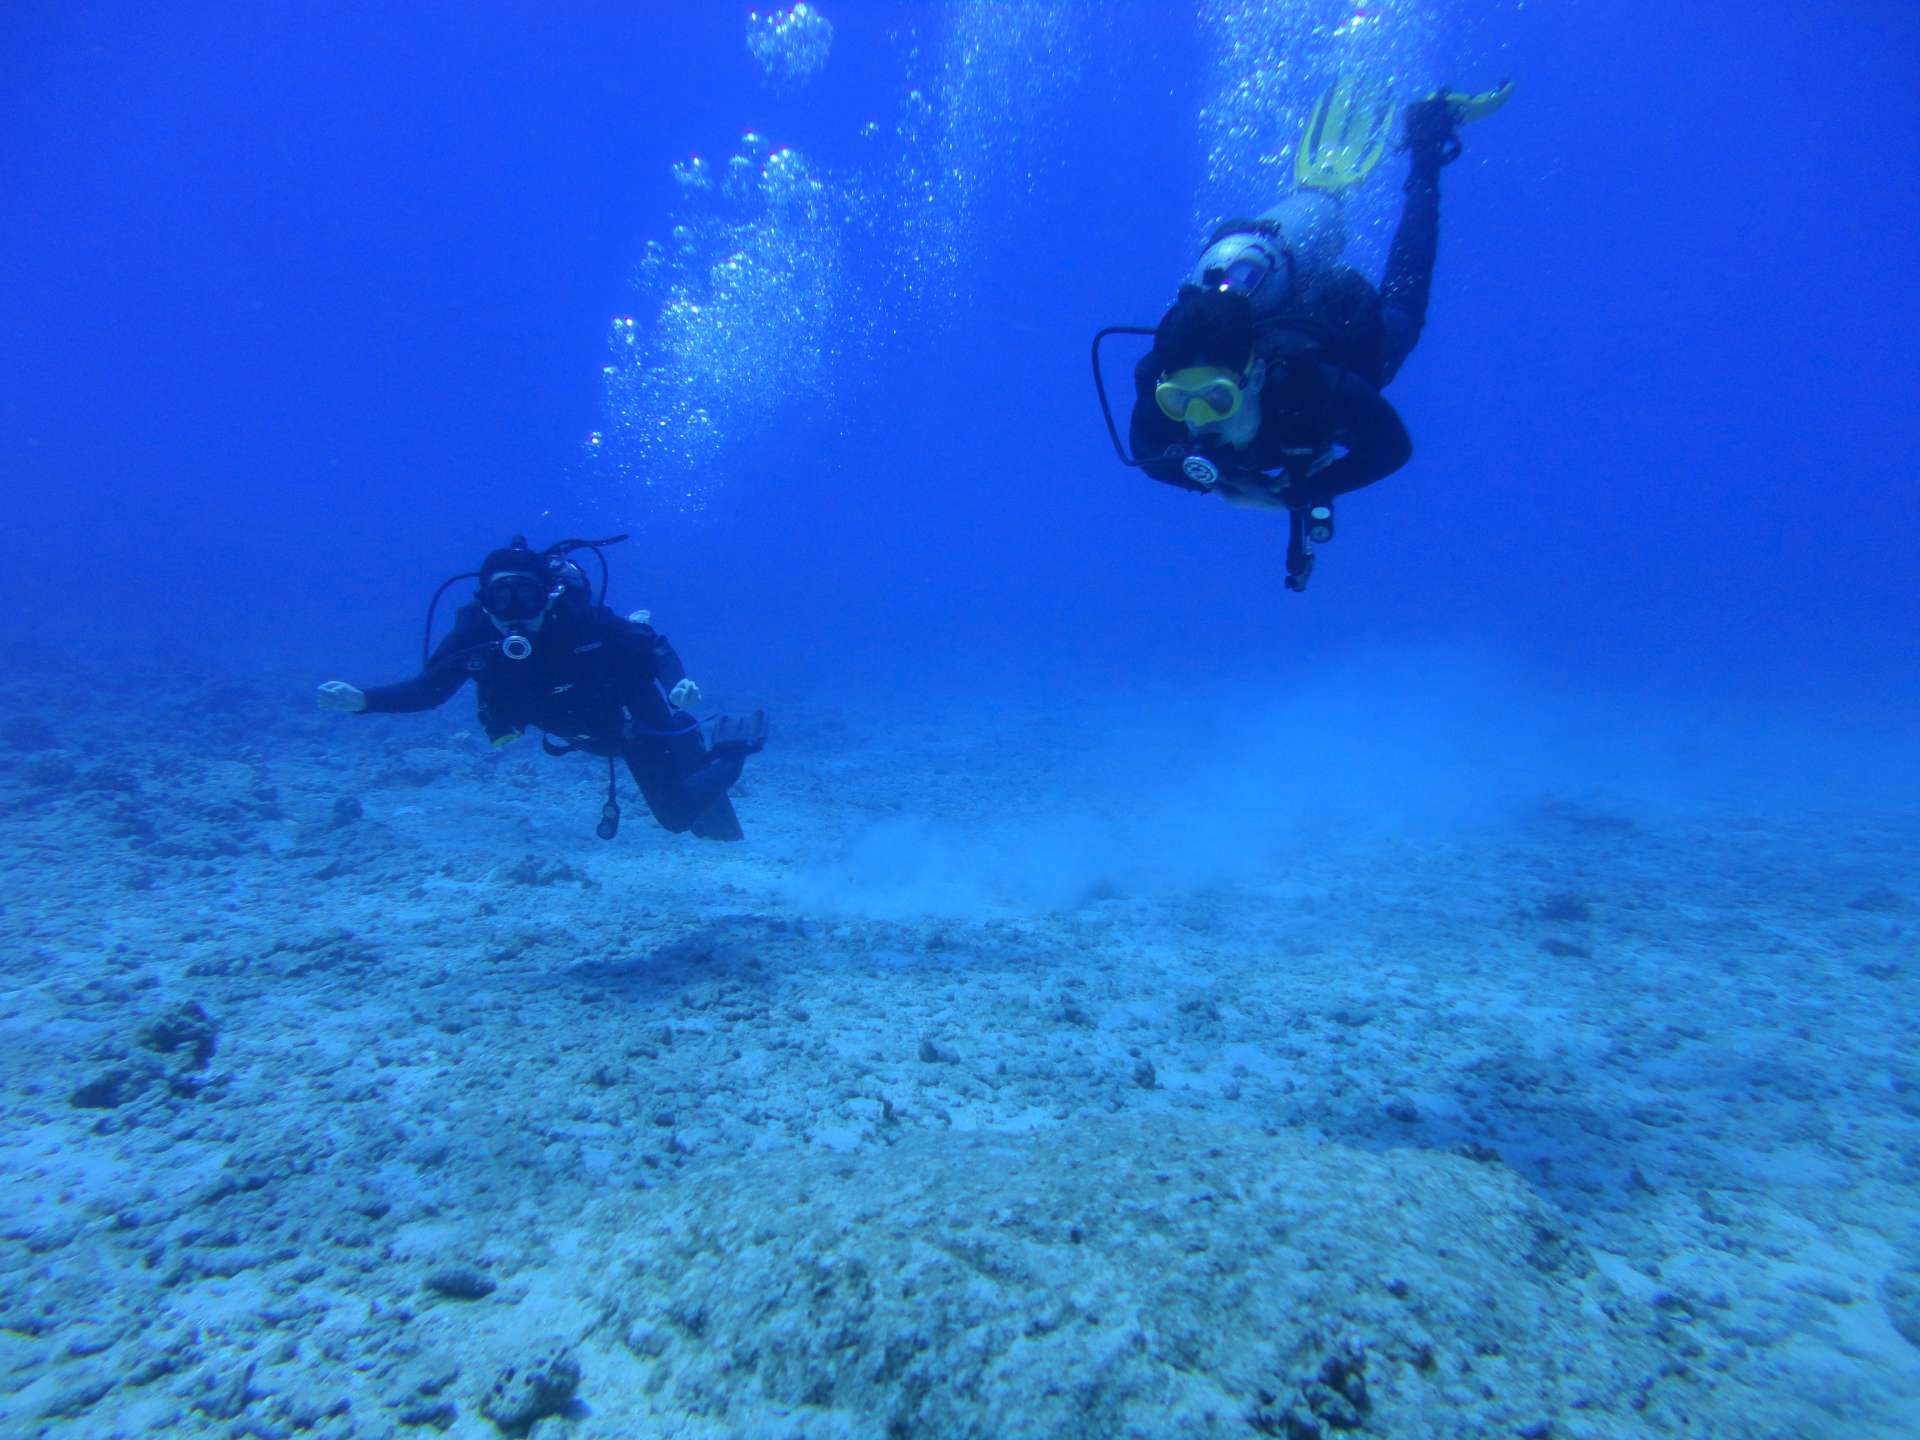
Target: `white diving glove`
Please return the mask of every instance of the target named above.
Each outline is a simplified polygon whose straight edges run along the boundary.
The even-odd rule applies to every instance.
[[[683,678],[673,687],[668,697],[670,704],[678,708],[686,708],[700,704],[702,696],[699,686],[690,678]]]
[[[366,707],[366,697],[360,689],[345,681],[330,681],[319,685],[316,697],[318,708],[345,713],[361,713]]]

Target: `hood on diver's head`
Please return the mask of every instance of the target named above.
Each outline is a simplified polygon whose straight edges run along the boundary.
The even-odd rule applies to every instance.
[[[494,576],[504,573],[522,573],[538,576],[545,575],[546,557],[530,548],[524,537],[516,536],[508,546],[489,552],[479,567],[478,578],[482,590]]]
[[[1187,287],[1162,318],[1155,331],[1154,354],[1163,374],[1198,365],[1213,365],[1244,372],[1253,351],[1254,315],[1252,302],[1243,294]]]

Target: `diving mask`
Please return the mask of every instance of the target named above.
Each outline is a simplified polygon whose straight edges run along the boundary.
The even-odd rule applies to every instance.
[[[1192,425],[1220,424],[1238,414],[1245,401],[1245,374],[1217,366],[1192,366],[1166,374],[1155,387],[1155,400],[1168,419]]]
[[[497,621],[505,623],[525,623],[543,615],[552,597],[547,587],[533,575],[520,573],[500,573],[491,578],[482,590],[480,597],[483,608]]]

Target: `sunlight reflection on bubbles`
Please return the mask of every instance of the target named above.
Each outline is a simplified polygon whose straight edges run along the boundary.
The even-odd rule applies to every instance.
[[[901,345],[925,346],[966,293],[984,235],[1008,212],[1000,197],[1034,185],[1064,153],[1064,130],[1079,88],[1087,24],[1065,0],[1017,0],[991,6],[952,0],[925,44],[911,25],[899,35],[904,63],[894,116],[865,124],[856,160],[826,177],[802,153],[749,132],[723,161],[695,157],[672,167],[677,195],[666,240],[649,243],[635,274],[637,322],[623,315],[610,327],[602,441],[585,447],[593,465],[628,497],[680,511],[697,511],[798,401],[810,418],[836,424],[831,382],[850,365]],[[761,45],[770,34],[831,36],[795,7],[783,32],[764,15],[750,23],[748,49],[765,66]],[[814,68],[827,54],[821,37]]]
[[[758,434],[795,393],[819,403],[830,387],[829,338],[840,269],[840,241],[824,187],[799,153],[750,133],[721,167],[696,157],[673,168],[685,203],[667,242],[648,242],[635,283],[651,306],[652,324],[618,316],[609,330],[610,363],[603,367],[607,414],[604,446],[624,479],[675,510],[699,510],[710,499],[734,438]]]
[[[874,262],[861,273],[886,303],[863,305],[860,311],[893,333],[868,337],[876,341],[938,321],[965,299],[971,256],[990,217],[986,196],[1030,187],[1063,147],[1061,122],[1072,109],[1080,88],[1089,22],[1082,8],[1053,0],[1011,0],[995,5],[964,3],[950,7],[946,29],[930,45],[912,44],[908,52],[909,85],[890,126],[871,121],[861,132],[870,153],[844,186],[847,207]]]
[[[825,66],[831,47],[834,27],[816,8],[802,2],[785,11],[749,13],[746,43],[750,54],[761,67],[767,81],[777,89],[804,84]]]

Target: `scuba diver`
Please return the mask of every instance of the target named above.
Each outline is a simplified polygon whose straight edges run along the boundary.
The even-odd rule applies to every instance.
[[[476,684],[479,722],[496,748],[518,738],[530,727],[541,729],[547,754],[581,752],[608,758],[608,789],[597,834],[612,840],[619,826],[615,760],[624,760],[653,816],[668,831],[728,842],[744,838],[728,794],[749,756],[763,749],[767,727],[764,712],[700,722],[683,707],[699,704],[700,694],[669,642],[647,624],[645,611],[623,619],[604,606],[608,571],[601,548],[627,537],[597,541],[565,540],[535,552],[523,536],[488,554],[479,569],[443,581],[429,606],[421,674],[409,680],[364,691],[341,680],[319,686],[320,708],[347,713],[402,713],[428,710],[442,704],[469,678]],[[479,581],[473,600],[459,609],[452,631],[431,650],[434,611],[448,587],[467,578]],[[589,550],[601,561],[601,586],[596,598],[573,552]]]
[[[1286,586],[1304,591],[1320,544],[1333,538],[1335,498],[1385,479],[1411,458],[1411,442],[1397,412],[1381,393],[1410,353],[1424,326],[1438,237],[1440,170],[1459,155],[1458,126],[1497,110],[1511,96],[1511,83],[1477,96],[1442,91],[1404,107],[1398,146],[1409,158],[1404,204],[1380,288],[1340,261],[1346,240],[1344,194],[1365,180],[1389,149],[1394,107],[1388,88],[1343,76],[1319,99],[1300,138],[1295,157],[1296,193],[1256,219],[1231,219],[1217,228],[1173,304],[1155,328],[1111,326],[1094,338],[1094,374],[1110,436],[1121,459],[1164,483],[1289,515]],[[1120,443],[1099,365],[1099,343],[1112,334],[1153,335],[1153,347],[1137,366],[1129,452]]]

